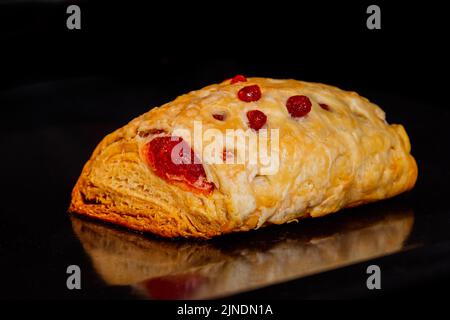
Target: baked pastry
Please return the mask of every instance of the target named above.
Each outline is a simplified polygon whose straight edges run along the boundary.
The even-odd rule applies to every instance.
[[[232,79],[181,96],[173,101],[139,116],[125,126],[106,136],[99,144],[86,164],[73,190],[70,211],[117,224],[139,231],[149,232],[165,237],[188,237],[207,238],[236,231],[245,231],[272,224],[280,224],[308,217],[318,217],[346,208],[394,196],[413,187],[417,177],[417,166],[410,152],[410,143],[403,126],[386,123],[384,111],[356,93],[317,83],[237,76]],[[231,140],[227,138],[231,128],[235,134]],[[225,142],[218,144],[220,133]],[[250,143],[258,140],[257,148]],[[198,125],[203,130],[199,136]]]
[[[144,298],[161,299],[209,299],[269,285],[333,269],[401,251],[411,232],[414,222],[414,215],[411,209],[394,205],[390,203],[350,210],[352,212],[312,225],[298,224],[287,227],[242,234],[213,241],[167,241],[163,239],[155,239],[113,228],[73,216],[72,225],[74,231],[91,261],[95,271],[107,285],[132,285]]]

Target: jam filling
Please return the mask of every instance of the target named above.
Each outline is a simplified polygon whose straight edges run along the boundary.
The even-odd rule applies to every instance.
[[[246,82],[247,80],[245,76],[241,75],[237,75],[235,76],[231,79],[230,83],[233,84],[240,82]]]
[[[222,114],[214,114],[212,115],[214,119],[221,121],[225,120],[224,119],[224,115]]]
[[[306,116],[311,110],[312,103],[308,97],[303,95],[294,95],[296,96],[292,96],[287,100],[286,105],[288,111],[292,117],[297,118]]]
[[[319,106],[323,109],[329,111],[330,111],[330,108],[327,104],[323,103],[319,103]]]
[[[249,127],[257,131],[263,127],[266,123],[267,121],[267,117],[262,111],[256,110],[252,110],[247,112],[247,117],[249,121]]]
[[[244,87],[238,91],[238,97],[241,101],[248,102],[258,101],[261,97],[261,91],[258,85],[252,85]]]
[[[180,137],[163,136],[155,138],[148,143],[145,148],[145,153],[151,167],[157,176],[167,181],[177,185],[187,190],[205,194],[209,194],[213,191],[214,187],[212,183],[207,181],[206,173],[201,162],[187,143]]]

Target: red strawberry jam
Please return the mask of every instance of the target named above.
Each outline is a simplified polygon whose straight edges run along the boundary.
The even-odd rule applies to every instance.
[[[241,75],[237,75],[235,76],[231,79],[230,83],[233,84],[240,82],[246,82],[247,80],[245,76]]]
[[[244,87],[238,91],[238,98],[243,101],[246,102],[250,102],[259,100],[261,97],[261,91],[258,85],[252,85]]]
[[[249,127],[257,131],[263,127],[267,121],[267,117],[262,111],[256,110],[252,110],[247,112],[247,117],[249,121]]]
[[[312,105],[310,100],[307,96],[301,95],[294,95],[296,96],[292,96],[287,100],[286,105],[287,109],[291,116],[296,118],[305,116],[311,111],[311,107]]]
[[[330,108],[327,104],[323,103],[319,103],[319,106],[323,109],[329,111],[330,109]]]
[[[214,119],[221,121],[225,120],[224,119],[224,115],[222,114],[214,114],[212,115]]]
[[[144,151],[149,163],[156,175],[163,179],[190,191],[206,194],[210,194],[214,190],[214,185],[207,181],[205,170],[199,159],[187,143],[181,137],[166,136],[155,138],[146,144]]]

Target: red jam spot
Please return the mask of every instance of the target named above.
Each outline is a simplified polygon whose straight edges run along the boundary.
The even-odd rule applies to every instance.
[[[330,109],[330,108],[327,104],[321,103],[319,103],[319,106],[323,109],[329,111]]]
[[[301,95],[294,95],[296,96],[292,96],[287,100],[286,105],[288,111],[292,117],[302,117],[306,115],[311,111],[311,107],[312,105],[310,100],[307,96]]]
[[[222,159],[225,163],[226,162],[228,154],[227,150],[225,148],[222,153]]]
[[[224,120],[224,115],[222,114],[213,114],[213,118],[217,120],[222,121]]]
[[[155,138],[145,145],[145,153],[149,163],[156,175],[165,180],[177,185],[190,191],[199,192],[205,194],[209,194],[214,190],[214,185],[207,181],[205,170],[199,159],[187,143],[180,137],[175,137],[165,136]]]
[[[230,83],[233,84],[240,82],[246,82],[247,80],[245,76],[241,75],[237,75],[232,78]]]
[[[228,159],[234,159],[236,151],[230,151],[224,148],[222,155],[222,158],[225,163],[227,160]]]
[[[262,111],[256,110],[252,110],[247,112],[247,117],[249,121],[249,127],[257,131],[263,127],[266,123],[267,121],[267,117]]]
[[[261,91],[258,85],[253,85],[249,86],[246,86],[239,90],[238,94],[238,98],[243,101],[246,102],[250,102],[259,100],[261,97]]]

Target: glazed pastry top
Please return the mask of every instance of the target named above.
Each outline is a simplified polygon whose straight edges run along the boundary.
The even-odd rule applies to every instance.
[[[244,82],[233,83],[229,80],[181,96],[171,102],[150,111],[132,121],[125,136],[136,141],[142,157],[145,157],[144,148],[152,140],[160,136],[174,135],[183,137],[201,159],[208,181],[214,185],[213,193],[196,196],[214,199],[224,199],[224,210],[234,219],[251,221],[248,225],[261,226],[267,222],[278,223],[298,219],[300,211],[305,216],[317,216],[336,211],[342,208],[393,196],[413,186],[417,175],[417,167],[410,153],[410,144],[407,134],[401,125],[390,125],[386,122],[384,112],[376,105],[354,92],[345,91],[327,85],[290,80],[278,80],[263,78],[249,78]],[[214,163],[209,155],[200,150],[194,135],[195,122],[201,123],[203,132],[214,128],[225,135],[227,129],[243,130],[251,137],[266,129],[269,137],[278,134],[278,147],[273,150],[275,158],[279,161],[275,170],[262,163],[250,163],[247,156],[239,163]],[[288,98],[299,95],[308,97],[311,104],[310,110],[305,116],[293,117],[287,106]],[[260,131],[252,129],[247,113],[252,110],[261,111],[268,118]],[[260,98],[255,101],[242,101],[239,97],[239,90],[256,84],[260,90]],[[259,151],[249,150],[247,145],[235,145],[234,150],[224,150],[233,157],[239,157]],[[204,146],[207,140],[204,136],[200,140]]]

